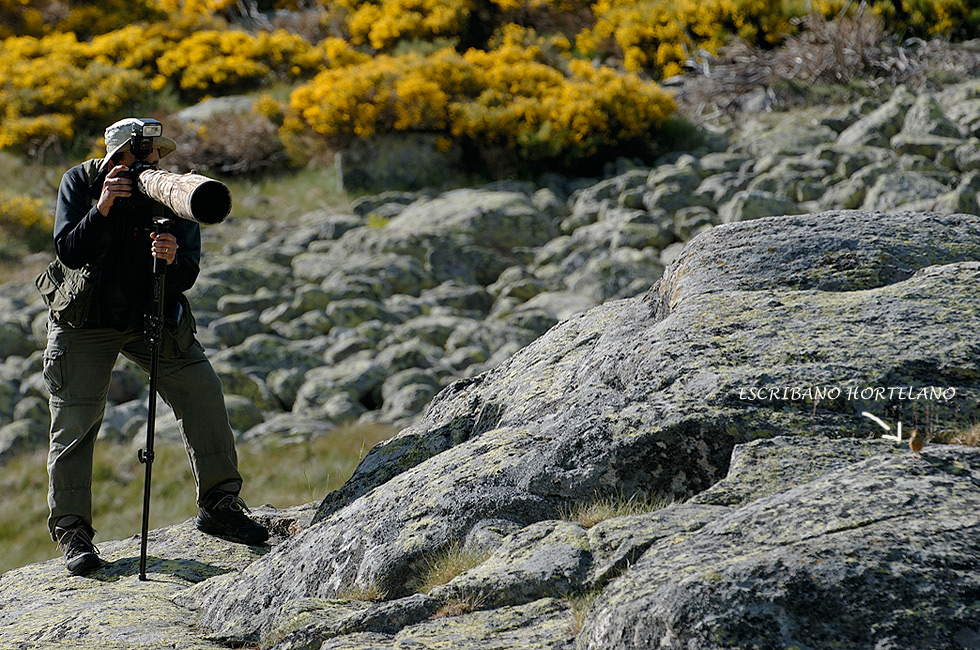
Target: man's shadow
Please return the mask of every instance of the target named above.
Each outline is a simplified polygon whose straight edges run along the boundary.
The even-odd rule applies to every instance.
[[[233,569],[206,563],[191,559],[173,559],[148,556],[146,567],[147,582],[163,580],[169,582],[170,577],[191,583],[199,583],[219,575],[233,571]],[[110,562],[104,562],[101,567],[89,573],[86,577],[104,583],[112,583],[139,575],[140,557],[121,558]]]

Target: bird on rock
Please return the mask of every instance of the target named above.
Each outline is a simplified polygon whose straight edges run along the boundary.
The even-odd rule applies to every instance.
[[[917,428],[913,428],[912,435],[909,441],[909,447],[916,456],[917,457],[921,457],[920,453],[925,443],[926,439],[925,433],[921,433]]]

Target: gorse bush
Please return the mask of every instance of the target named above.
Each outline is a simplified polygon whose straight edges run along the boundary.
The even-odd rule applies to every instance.
[[[0,234],[5,241],[20,241],[25,243],[31,250],[36,251],[44,250],[50,247],[53,220],[46,208],[44,201],[32,197],[0,193]]]
[[[336,0],[336,4],[349,12],[346,23],[351,43],[356,45],[367,44],[377,50],[384,50],[405,39],[423,39],[458,34],[465,25],[473,2],[469,0]]]
[[[56,33],[41,37],[13,37],[5,40],[0,55],[0,147],[29,153],[48,140],[69,141],[81,133],[99,133],[106,124],[150,102],[153,93],[171,84],[185,100],[195,100],[206,94],[243,91],[279,80],[288,80],[309,74],[327,61],[328,48],[310,45],[297,36],[280,30],[255,34],[233,30],[201,29],[201,22],[182,20],[147,26],[133,25],[81,42],[72,33]]]
[[[97,35],[111,32],[139,22],[151,23],[166,20],[166,15],[155,2],[146,0],[101,0],[97,3],[80,0],[74,0],[67,2],[50,4],[62,4],[62,18],[53,24],[54,31],[75,33],[80,39],[87,39]],[[133,46],[139,45],[134,41]]]
[[[108,64],[113,64],[137,71],[151,80],[153,87],[158,91],[167,80],[159,74],[158,59],[173,48],[184,39],[191,37],[198,30],[217,28],[215,24],[193,19],[178,18],[170,20],[146,25],[134,24],[91,38],[90,49],[91,56]]]
[[[580,51],[608,56],[620,55],[627,70],[646,70],[662,78],[681,73],[684,62],[699,49],[714,52],[734,35],[754,45],[779,41],[791,31],[790,17],[782,11],[782,0],[675,0],[669,3],[658,0],[600,0],[593,5],[596,21],[594,27],[582,31],[577,37],[576,46]]]
[[[40,35],[44,32],[46,24],[46,17],[41,7],[26,4],[20,0],[0,0],[0,38],[6,38],[19,35]]]
[[[502,146],[523,160],[545,160],[562,156],[572,159],[586,158],[600,149],[653,133],[674,110],[674,102],[662,89],[632,74],[596,67],[584,61],[570,61],[564,71],[542,62],[540,49],[507,42],[492,51],[470,50],[461,55],[450,47],[424,57],[414,52],[399,56],[381,55],[359,64],[326,71],[293,92],[284,128],[288,133],[309,128],[341,146],[345,138],[397,131],[437,131],[468,139],[481,146]]]
[[[583,0],[478,0],[335,0],[335,4],[347,12],[345,23],[351,44],[368,45],[379,51],[389,50],[403,40],[426,40],[449,37],[458,38],[484,15],[497,16],[498,26],[506,25],[508,20],[530,20],[533,14],[552,13],[558,14],[588,7],[590,3]]]
[[[453,107],[453,134],[465,136],[480,144],[499,144],[513,150],[524,160],[581,159],[594,155],[602,148],[612,148],[640,137],[654,138],[657,130],[675,109],[674,100],[657,86],[629,73],[622,73],[607,67],[595,67],[582,60],[570,60],[567,73],[540,62],[536,48],[527,49],[510,44],[490,52],[472,50],[465,55],[472,68],[479,92],[467,101],[459,102]]]
[[[163,10],[170,13],[183,13],[193,15],[211,15],[224,11],[236,5],[236,0],[155,0]]]
[[[845,0],[812,0],[812,9],[815,13],[829,18],[844,12],[850,13],[868,10],[881,16],[890,32],[902,35],[923,37],[942,36],[955,40],[960,39],[975,38],[980,30],[980,5],[974,0],[872,0],[867,2],[855,3]]]
[[[458,94],[468,77],[462,57],[449,48],[429,57],[411,53],[399,56],[381,55],[358,64],[325,71],[293,92],[290,99],[290,112],[285,121],[286,130],[301,130],[307,126],[322,135],[338,142],[352,136],[367,137],[379,132],[398,130],[433,130],[447,128],[450,96]]]
[[[259,86],[270,78],[291,79],[307,74],[325,64],[325,52],[307,43],[300,37],[280,30],[253,34],[241,30],[199,30],[169,48],[156,59],[159,75],[174,80],[182,93],[191,98],[209,94],[231,93]]]
[[[80,134],[101,132],[105,125],[140,107],[151,103],[154,94],[167,84],[168,78],[159,73],[157,59],[183,39],[189,37],[203,23],[180,19],[146,26],[132,25],[83,41],[71,33],[53,33],[42,37],[24,36],[4,39],[0,55],[0,146],[28,154],[51,139],[67,143]]]
[[[519,160],[577,160],[620,147],[637,138],[657,139],[657,130],[674,109],[672,101],[651,80],[672,76],[701,51],[713,52],[736,37],[751,46],[773,47],[813,23],[800,18],[863,11],[880,16],[886,33],[971,37],[980,26],[980,7],[972,0],[869,0],[859,6],[847,0],[349,0],[262,0],[245,4],[232,0],[109,0],[98,4],[77,0],[0,0],[0,36],[6,35],[0,54],[0,147],[34,155],[52,143],[67,143],[99,134],[106,123],[153,106],[158,93],[186,103],[211,95],[246,92],[275,84],[299,84],[284,107],[267,110],[266,115],[281,114],[283,142],[306,141],[313,133],[335,147],[350,139],[397,131],[431,131],[475,145],[477,149],[502,151]],[[318,23],[331,36],[315,44],[285,29],[257,29],[256,11],[295,9],[320,16]],[[613,61],[611,66],[587,65],[584,60]],[[251,25],[250,31],[228,21]]]
[[[86,0],[0,0],[0,38],[29,35],[38,37],[55,32],[72,32],[82,39],[117,29],[138,21],[154,21],[166,19],[167,15],[155,0],[101,0],[97,3]]]
[[[149,81],[136,70],[108,63],[94,55],[92,44],[78,41],[72,33],[36,37],[14,37],[6,39],[0,52],[0,68],[3,84],[0,88],[0,148],[11,148],[28,152],[50,139],[65,141],[73,138],[79,125],[86,127],[104,122],[106,118],[146,98],[150,90]]]

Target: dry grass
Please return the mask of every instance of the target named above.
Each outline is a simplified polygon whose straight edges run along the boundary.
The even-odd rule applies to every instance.
[[[452,599],[442,606],[433,616],[433,618],[440,618],[460,616],[480,610],[484,606],[486,599],[483,595],[471,594]]]
[[[160,164],[182,171],[194,169],[206,174],[213,174],[225,177],[247,176],[256,177],[265,174],[280,172],[288,167],[289,161],[283,145],[279,138],[277,127],[266,117],[252,113],[232,113],[216,117],[197,130],[184,131],[178,123],[173,125],[172,135],[178,143],[178,149]]]
[[[336,598],[340,600],[349,600],[371,602],[384,601],[387,597],[387,592],[383,590],[377,585],[373,583],[369,585],[353,585],[343,589],[337,593]]]
[[[941,434],[937,434],[934,441],[938,443],[955,444],[976,447],[980,447],[980,422],[969,427],[955,430],[949,433]]]
[[[477,566],[487,559],[490,555],[489,551],[465,547],[460,541],[453,541],[447,547],[429,557],[422,560],[418,575],[411,583],[412,590],[419,593],[429,593],[432,589],[446,584],[456,577]]]
[[[656,497],[645,497],[638,495],[627,496],[620,494],[612,494],[598,497],[591,501],[577,503],[560,511],[559,516],[563,519],[581,524],[586,529],[608,519],[651,512],[665,507],[671,503],[671,499]]]
[[[582,629],[588,613],[593,603],[601,591],[592,591],[588,593],[565,597],[571,609],[573,619],[571,631],[574,635],[578,635]]]

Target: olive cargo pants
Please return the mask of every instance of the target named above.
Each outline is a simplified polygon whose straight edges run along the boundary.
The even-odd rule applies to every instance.
[[[103,420],[112,369],[120,352],[149,373],[150,353],[141,328],[122,332],[107,328],[73,328],[60,325],[49,319],[46,351],[44,355],[44,379],[50,394],[51,427],[47,465],[49,478],[48,498],[49,512],[48,526],[53,536],[56,521],[64,515],[77,515],[92,525],[92,484],[94,444]],[[170,357],[159,356],[158,392],[172,408],[177,419],[195,480],[198,501],[214,487],[227,482],[241,482],[233,433],[229,424],[220,380],[207,359],[197,340],[186,351]]]

